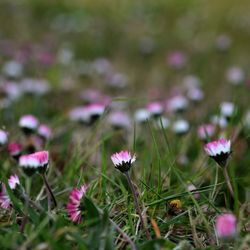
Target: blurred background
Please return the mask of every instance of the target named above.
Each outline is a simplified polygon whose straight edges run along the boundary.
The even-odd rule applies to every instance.
[[[194,75],[200,79],[208,97],[205,106],[209,102],[216,103],[216,97],[227,96],[231,101],[235,98],[234,93],[225,83],[226,79],[225,75],[227,70],[232,67],[244,71],[244,79],[248,79],[249,60],[250,16],[250,5],[248,0],[243,0],[239,2],[233,1],[184,0],[180,1],[170,0],[145,0],[141,1],[125,0],[116,1],[112,0],[77,0],[68,1],[64,0],[1,0],[0,5],[0,64],[5,72],[6,62],[15,60],[22,63],[22,71],[18,77],[44,78],[54,90],[56,95],[61,91],[67,91],[68,103],[72,94],[73,100],[82,88],[96,88],[110,92],[115,96],[127,96],[139,98],[156,99],[162,98],[162,90],[169,91],[169,87],[179,85],[185,76]],[[97,77],[92,71],[97,71],[102,74],[109,71],[104,77]],[[247,102],[249,96],[243,95],[240,101]]]

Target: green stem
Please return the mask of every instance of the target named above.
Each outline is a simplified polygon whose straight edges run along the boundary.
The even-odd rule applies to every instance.
[[[229,191],[233,199],[234,197],[235,199],[235,196],[232,185],[230,179],[228,172],[228,168],[226,165],[223,169],[223,172],[226,183]]]
[[[48,207],[50,203],[49,199],[51,198],[53,201],[55,208],[57,205],[57,203],[53,193],[50,187],[46,178],[45,174],[42,174],[42,176],[44,183],[46,187],[46,189],[50,197],[48,197]]]
[[[141,209],[139,203],[135,190],[130,177],[128,172],[126,172],[124,173],[126,177],[131,190],[134,198],[135,207],[139,216],[142,226],[142,227],[144,230],[146,234],[147,239],[150,240],[151,238],[148,230],[145,225],[142,215]]]

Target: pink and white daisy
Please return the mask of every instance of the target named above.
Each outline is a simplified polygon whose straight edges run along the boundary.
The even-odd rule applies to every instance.
[[[188,122],[188,121],[182,119],[178,119],[180,120],[175,121],[172,126],[172,128],[173,132],[174,132],[179,135],[183,135],[187,133],[189,130],[190,126]]]
[[[8,183],[11,189],[13,190],[18,186],[16,185],[20,185],[20,181],[18,176],[15,174],[13,175],[11,175],[8,180]]]
[[[202,100],[204,98],[204,94],[202,90],[198,88],[193,88],[189,89],[187,93],[187,97],[192,101],[194,102],[198,102]]]
[[[227,118],[228,118],[232,117],[235,111],[235,105],[231,102],[225,102],[221,103],[220,107],[220,111],[221,115],[222,115]]]
[[[66,207],[67,211],[71,221],[78,223],[80,222],[82,218],[81,203],[81,202],[83,198],[86,193],[87,187],[83,185],[79,188],[80,189],[75,188],[72,190],[69,196],[69,201]]]
[[[51,128],[47,125],[45,124],[41,124],[38,128],[38,135],[39,135],[43,138],[47,140],[51,138],[52,134]]]
[[[5,130],[0,129],[0,146],[1,146],[6,144],[8,140],[8,136],[7,132],[3,131]]]
[[[8,145],[8,151],[11,156],[15,158],[19,158],[20,155],[22,150],[22,145],[20,143],[16,142],[10,142]]]
[[[121,152],[113,154],[111,157],[111,159],[116,168],[120,170],[122,172],[127,172],[131,167],[133,162],[134,163],[136,159],[136,156],[131,154],[129,151],[121,151]]]
[[[172,99],[167,100],[166,105],[167,110],[171,112],[180,112],[186,110],[188,106],[188,102],[187,98],[182,95],[177,95],[171,98]]]
[[[70,120],[85,123],[83,124],[88,124],[90,121],[90,116],[87,108],[82,106],[78,107],[76,107],[71,110],[69,114]]]
[[[156,116],[160,116],[164,111],[164,109],[162,103],[155,101],[156,102],[152,102],[147,105],[147,109],[151,116],[155,117]]]
[[[98,103],[94,103],[90,104],[87,106],[86,107],[90,116],[90,117],[94,117],[94,116],[98,117],[102,115],[104,113],[105,109],[105,105]]]
[[[211,157],[221,166],[225,166],[226,162],[228,158],[231,153],[231,142],[232,141],[221,138],[221,139],[207,143],[204,147],[205,152]]]
[[[38,120],[35,116],[31,115],[25,115],[21,117],[19,121],[19,126],[26,132],[31,132],[37,129],[38,125],[39,125],[39,121]]]
[[[49,160],[49,152],[47,151],[40,151],[32,154],[24,155],[22,155],[19,159],[19,163],[20,167],[22,167],[27,175],[31,175],[36,172],[36,170],[43,173],[45,172],[48,166]]]
[[[0,207],[4,209],[9,209],[11,205],[11,201],[9,197],[4,183],[0,182]]]
[[[115,128],[123,128],[125,129],[130,127],[131,123],[130,119],[127,113],[120,111],[115,111],[117,112],[113,112],[109,115],[108,120],[109,124]]]
[[[134,116],[135,120],[139,123],[144,123],[148,120],[150,119],[150,112],[146,109],[139,109],[135,112]]]
[[[215,126],[212,124],[206,124],[199,126],[197,130],[198,136],[201,140],[207,140],[205,139],[210,138],[214,135],[215,131]]]
[[[218,216],[216,219],[215,227],[217,236],[220,238],[232,238],[236,236],[237,230],[237,221],[236,216],[230,213],[226,213],[228,214],[223,214]]]

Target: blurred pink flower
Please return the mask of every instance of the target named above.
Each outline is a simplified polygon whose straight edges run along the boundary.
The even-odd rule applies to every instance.
[[[67,205],[66,206],[67,211],[71,221],[79,223],[80,222],[82,217],[81,214],[81,201],[84,196],[86,192],[87,188],[86,186],[82,185],[79,189],[75,188],[72,190],[69,196],[69,201]]]
[[[229,214],[224,214],[220,215],[216,218],[216,222],[215,229],[216,227],[216,232],[219,238],[230,238],[235,236],[237,231],[237,220],[235,216],[235,215],[228,213]]]
[[[15,174],[13,175],[11,175],[8,180],[8,183],[9,185],[12,190],[16,188],[18,184],[19,185],[20,185],[20,181],[18,176]]]

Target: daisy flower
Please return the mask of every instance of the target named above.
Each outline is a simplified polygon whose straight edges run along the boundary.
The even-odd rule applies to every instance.
[[[206,124],[199,126],[197,130],[198,137],[202,140],[207,140],[205,139],[210,138],[214,135],[215,131],[215,126],[212,124]]]
[[[37,118],[35,116],[31,115],[25,115],[21,117],[19,121],[19,125],[23,130],[26,134],[28,134],[32,132],[37,129],[39,122]]]
[[[151,116],[156,117],[161,116],[164,111],[163,105],[159,102],[152,102],[147,105],[147,109]]]
[[[38,135],[45,139],[46,140],[50,139],[52,135],[52,132],[50,127],[45,124],[41,124],[38,128]]]
[[[8,151],[11,156],[15,159],[17,160],[21,154],[22,149],[22,145],[20,143],[16,142],[10,142],[8,145]]]
[[[20,186],[20,181],[18,176],[15,174],[13,175],[11,175],[8,180],[8,183],[11,189],[14,190],[19,184]]]
[[[19,164],[23,169],[27,175],[31,175],[37,171],[44,173],[46,170],[48,166],[49,160],[49,152],[47,151],[40,151],[32,154],[24,155],[22,155],[19,159]]]
[[[134,162],[135,162],[136,158],[136,156],[131,154],[129,151],[121,151],[121,152],[113,154],[111,157],[111,159],[113,163],[117,169],[124,173],[125,172],[129,171],[129,170]]]
[[[207,143],[204,147],[205,152],[211,157],[221,166],[225,166],[226,162],[228,158],[231,153],[231,142],[232,141],[221,138],[221,139]]]
[[[67,205],[66,206],[67,211],[71,221],[74,222],[78,223],[81,221],[82,217],[82,211],[81,202],[83,198],[86,193],[87,187],[83,185],[79,188],[80,189],[75,188],[72,190],[69,196],[69,201]]]

